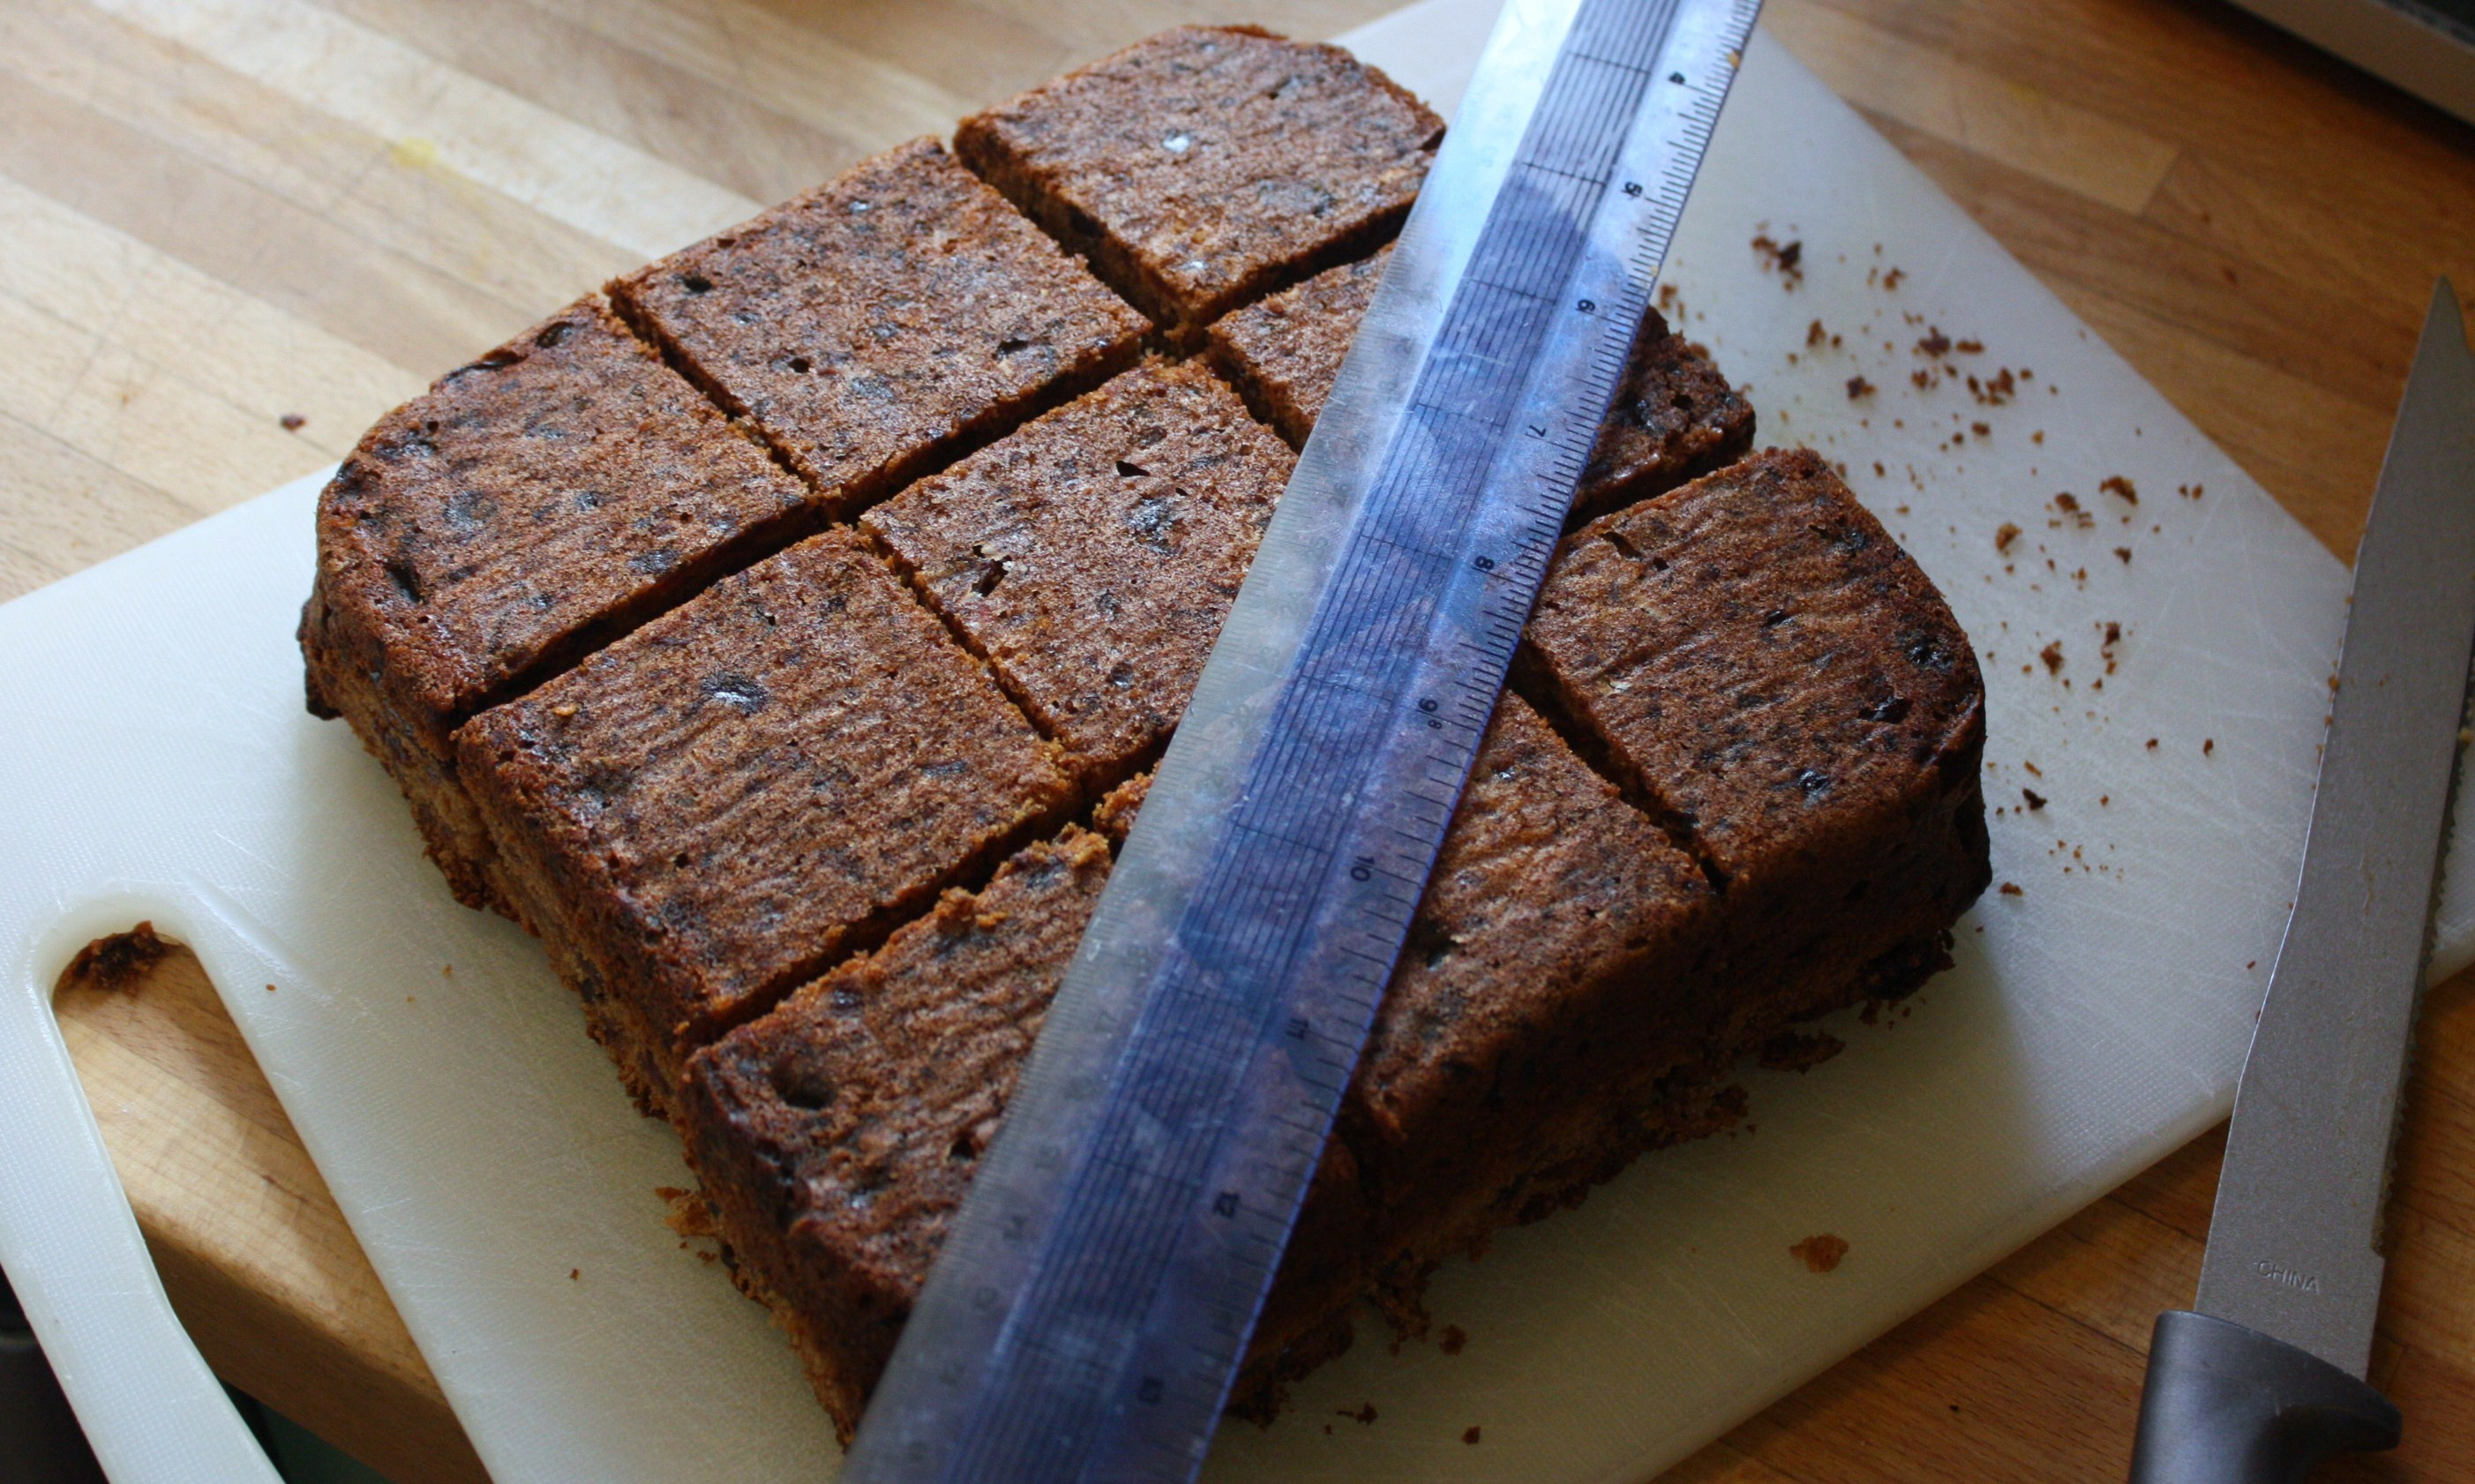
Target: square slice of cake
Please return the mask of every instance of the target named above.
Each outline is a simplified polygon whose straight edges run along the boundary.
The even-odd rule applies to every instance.
[[[1100,838],[1069,827],[1062,838],[1017,853],[979,893],[950,892],[873,953],[845,963],[693,1057],[676,1112],[687,1149],[743,1285],[774,1308],[845,1439],[850,1436],[997,1123],[1108,875],[1111,855]]]
[[[1421,102],[1338,47],[1291,42],[1252,27],[1181,27],[1157,36],[967,119],[956,133],[957,154],[1173,334],[1184,338],[1235,305],[1369,249],[1398,230],[1432,160],[1443,125]]]
[[[874,952],[847,962],[693,1057],[676,1113],[689,1155],[741,1284],[775,1311],[845,1441],[851,1434],[986,1151],[1110,872],[1110,852],[1101,838],[1069,825],[1060,837],[1017,852],[979,892],[951,891]],[[1257,1332],[1251,1387],[1259,1390],[1291,1365],[1327,1356],[1348,1344],[1347,1307],[1366,1281],[1366,1215],[1347,1146],[1328,1148]]]
[[[1760,993],[1760,987],[1717,985],[1705,974],[1722,904],[1697,863],[1586,766],[1526,701],[1506,693],[1463,794],[1357,1072],[1345,1119],[1382,1229],[1389,1278],[1411,1289],[1443,1252],[1479,1245],[1491,1230],[1554,1210],[1648,1148],[1701,1129],[1657,1127],[1668,1074],[1703,1061],[1718,992]]]
[[[1153,361],[1119,377],[869,512],[862,523],[1041,726],[1094,782],[1115,782],[1158,750],[1183,711],[1294,462],[1290,452],[1201,364]]]
[[[1928,579],[1816,452],[1772,450],[1645,503],[1604,516],[1568,538],[1533,615],[1523,658],[1525,684],[1599,749],[1606,770],[1689,838],[1728,898],[1738,976],[1766,976],[1820,1011],[1854,996],[1910,988],[1943,961],[1939,938],[1991,879],[1979,772],[1984,737],[1983,686],[1968,639]]]
[[[868,946],[953,884],[1052,823],[1073,796],[1050,745],[854,532],[827,530],[725,580],[522,699],[484,713],[457,733],[458,764],[496,844],[495,884],[585,997],[591,1020],[640,1101],[658,1110],[691,1051],[847,953]]]
[[[931,139],[919,139],[860,163],[821,187],[614,282],[619,306],[723,405],[750,421],[807,480],[833,518],[843,519],[910,479],[1132,362],[1145,322]]]
[[[455,775],[449,736],[473,712],[527,686],[697,587],[733,558],[785,539],[813,516],[802,485],[616,320],[600,298],[587,298],[439,382],[377,424],[347,459],[319,499],[317,576],[300,626],[312,712],[344,716],[404,788],[432,855],[462,900],[483,906],[488,841]]]
[[[1573,504],[1574,522],[1665,491],[1741,456],[1751,446],[1755,430],[1754,409],[1724,377],[1705,351],[1674,333],[1656,308],[1647,310]],[[1388,261],[1389,246],[1371,257],[1336,267],[1214,322],[1208,331],[1212,360],[1292,446],[1303,450]]]

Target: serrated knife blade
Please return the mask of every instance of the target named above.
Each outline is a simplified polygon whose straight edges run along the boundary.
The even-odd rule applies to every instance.
[[[2470,656],[2475,650],[2475,367],[2456,297],[2445,280],[2437,284],[2359,551],[2340,673],[2296,895],[2241,1081],[2193,1312],[2169,1312],[2158,1321],[2133,1468],[2134,1484],[2225,1484],[2294,1478],[2325,1452],[2394,1447],[2398,1413],[2365,1382],[2385,1267],[2378,1244],[2412,1033],[2426,976],[2433,912],[2463,746]]]

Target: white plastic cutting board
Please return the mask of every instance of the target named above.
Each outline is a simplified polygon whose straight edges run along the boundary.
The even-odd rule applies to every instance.
[[[1439,1275],[1432,1309],[1471,1337],[1463,1354],[1385,1347],[1379,1332],[1309,1380],[1284,1423],[1227,1428],[1210,1468],[1214,1478],[1617,1480],[1651,1475],[2221,1117],[2275,947],[2299,851],[2346,579],[2340,564],[1809,73],[1766,39],[1750,52],[1670,268],[1690,329],[1753,395],[1767,439],[1822,447],[1938,581],[1981,649],[1990,688],[1988,785],[1997,882],[1959,931],[1958,962],[1889,1028],[1833,1024],[1849,1050],[1810,1075],[1749,1074],[1757,1131],[1649,1157],[1578,1211],[1504,1236],[1487,1258]],[[80,942],[146,916],[195,945],[493,1474],[517,1481],[821,1480],[837,1455],[785,1343],[713,1266],[679,1250],[654,1188],[688,1183],[668,1128],[636,1115],[530,939],[449,899],[393,788],[342,726],[306,716],[292,631],[311,563],[311,478],[0,608],[0,951],[12,966],[0,1035],[0,1085],[66,1064],[38,1032],[48,984]],[[45,1243],[39,1151],[0,1140],[0,1235],[31,1306],[86,1396],[141,1383],[134,1348],[152,1297],[72,1291],[77,1252]],[[1455,98],[1493,13],[1489,0],[1430,0],[1350,39],[1441,107]],[[1983,406],[1958,379],[1917,388],[1915,342],[1933,327],[1984,349],[1945,357],[1984,379],[2011,367],[2017,397]],[[2475,947],[2475,903],[2447,899],[2440,971]],[[1850,1244],[1835,1274],[1811,1275],[1787,1249],[1824,1231]],[[1802,243],[1794,286],[1751,242]],[[2094,517],[2084,529],[2049,503],[2066,490]],[[1371,1399],[1377,1424],[1319,1425]]]

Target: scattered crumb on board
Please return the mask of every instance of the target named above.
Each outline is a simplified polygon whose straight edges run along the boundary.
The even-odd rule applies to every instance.
[[[1844,1259],[1849,1250],[1849,1243],[1838,1235],[1826,1232],[1807,1237],[1790,1247],[1789,1251],[1812,1273],[1819,1275],[1833,1272]]]

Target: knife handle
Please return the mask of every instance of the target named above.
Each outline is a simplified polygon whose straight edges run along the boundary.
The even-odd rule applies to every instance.
[[[2403,1420],[2397,1408],[2368,1383],[2292,1345],[2239,1324],[2190,1311],[2166,1311],[2155,1325],[2130,1473],[2131,1484],[2301,1484],[2315,1464],[2335,1451],[2384,1451],[2399,1444]]]

